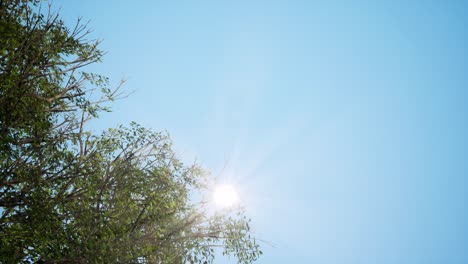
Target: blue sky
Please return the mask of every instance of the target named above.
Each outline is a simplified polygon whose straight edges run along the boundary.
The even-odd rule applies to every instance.
[[[104,115],[94,127],[103,128],[135,121],[156,130],[167,130],[171,134],[180,157],[189,163],[196,159],[222,181],[232,181],[239,189],[258,236],[274,245],[263,245],[264,254],[259,263],[468,263],[468,138],[468,30],[468,5],[461,1],[156,1],[55,1],[66,21],[71,25],[78,16],[91,20],[92,35],[104,40],[101,47],[108,52],[103,63],[88,69],[107,75],[116,84],[123,78],[127,79],[126,91],[135,91],[130,97],[115,104],[112,113]],[[216,263],[230,263],[228,259]]]

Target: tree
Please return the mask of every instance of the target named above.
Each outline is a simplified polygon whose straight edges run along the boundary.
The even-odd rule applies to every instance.
[[[74,28],[68,28],[55,12],[42,12],[43,6],[39,0],[7,0],[0,3],[0,263],[105,263],[211,263],[214,258],[214,247],[221,247],[224,254],[232,254],[242,263],[254,262],[261,253],[255,239],[251,236],[249,221],[240,210],[226,214],[207,214],[203,202],[194,202],[190,199],[194,192],[202,192],[206,188],[205,173],[198,165],[186,166],[176,157],[167,134],[150,130],[133,123],[129,126],[110,129],[98,135],[86,130],[86,123],[108,109],[104,104],[122,96],[118,87],[110,90],[108,79],[103,76],[82,71],[85,66],[101,61],[103,53],[98,47],[100,41],[86,40],[89,32],[79,19]]]

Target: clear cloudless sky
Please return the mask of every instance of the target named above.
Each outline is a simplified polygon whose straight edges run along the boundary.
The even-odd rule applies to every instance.
[[[113,111],[92,124],[97,130],[135,121],[156,130],[167,130],[173,138],[179,157],[190,164],[196,159],[220,181],[233,183],[238,188],[257,236],[269,242],[263,245],[264,256],[257,263],[425,263],[468,263],[468,1],[142,1],[56,1],[54,6],[59,7],[66,22],[71,26],[78,16],[91,21],[92,36],[103,40],[101,48],[108,52],[101,64],[92,66],[87,69],[109,76],[114,86],[123,78],[127,79],[125,91],[135,91],[129,98],[114,103]],[[232,259],[219,259],[216,263],[233,263]]]

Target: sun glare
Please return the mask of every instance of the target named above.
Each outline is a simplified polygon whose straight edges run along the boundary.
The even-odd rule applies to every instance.
[[[216,204],[222,207],[229,207],[235,205],[239,200],[238,194],[237,193],[233,186],[227,184],[224,184],[216,186],[214,194],[214,200]]]

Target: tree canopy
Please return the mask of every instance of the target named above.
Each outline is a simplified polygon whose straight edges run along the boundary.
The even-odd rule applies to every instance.
[[[110,110],[104,105],[120,97],[119,87],[111,89],[107,77],[84,71],[87,65],[101,61],[103,53],[99,48],[99,41],[88,39],[89,32],[79,19],[75,26],[69,28],[49,6],[37,0],[0,1],[0,263],[211,263],[214,259],[214,248],[221,247],[223,254],[234,255],[240,263],[252,263],[262,254],[250,230],[249,221],[241,210],[224,213],[207,214],[203,202],[192,202],[193,192],[203,192],[206,188],[206,173],[196,164],[187,166],[178,159],[171,147],[171,141],[167,133],[151,131],[135,123],[109,129],[97,135],[86,128],[88,120],[99,118],[100,112]]]

